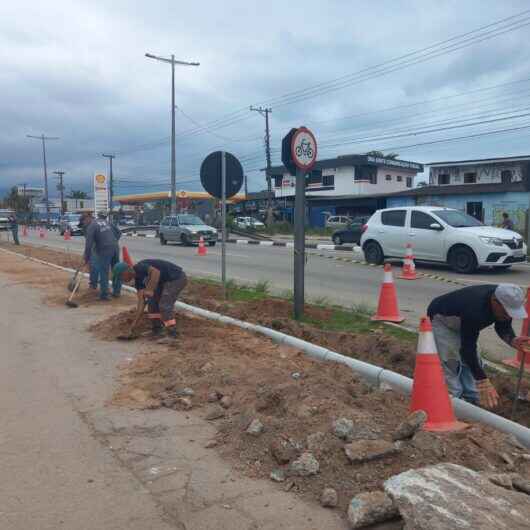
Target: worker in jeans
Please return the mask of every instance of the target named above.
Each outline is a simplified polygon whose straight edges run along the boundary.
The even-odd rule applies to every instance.
[[[16,245],[20,245],[18,234],[18,223],[17,219],[15,215],[11,215],[8,219],[10,228],[12,235],[14,244]]]
[[[174,305],[179,295],[187,283],[187,277],[182,268],[168,261],[157,259],[145,259],[131,267],[125,262],[118,263],[113,270],[113,277],[117,276],[124,282],[134,282],[138,298],[137,312],[141,312],[146,302],[148,307],[148,316],[152,324],[152,336],[159,336],[165,331],[169,340],[177,337],[176,321],[174,311]]]
[[[477,342],[481,330],[493,324],[497,334],[506,344],[516,349],[529,349],[530,339],[526,337],[516,337],[512,325],[512,318],[523,319],[527,317],[524,291],[514,284],[500,284],[498,285],[477,285],[463,288],[435,298],[429,306],[427,312],[432,322],[433,333],[449,392],[455,397],[462,398],[469,402],[488,408],[497,406],[499,396],[484,371],[482,360],[477,350]]]
[[[110,300],[109,291],[109,277],[112,259],[118,251],[118,244],[112,229],[106,220],[106,213],[100,212],[96,221],[90,213],[84,213],[81,219],[81,222],[85,232],[85,249],[84,256],[85,266],[93,271],[95,265],[95,274],[92,272],[90,280],[92,285],[99,281],[100,291],[100,301],[106,301]]]

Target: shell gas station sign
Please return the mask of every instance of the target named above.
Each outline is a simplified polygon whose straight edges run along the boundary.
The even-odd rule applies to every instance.
[[[103,211],[108,213],[109,207],[109,199],[108,180],[106,175],[101,173],[96,173],[93,180],[94,188],[94,208],[96,213]]]

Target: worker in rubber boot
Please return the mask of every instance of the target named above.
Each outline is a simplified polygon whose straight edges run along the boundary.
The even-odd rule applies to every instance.
[[[463,288],[435,298],[429,306],[427,312],[432,322],[433,333],[449,392],[454,396],[487,408],[497,407],[499,397],[496,390],[485,373],[482,360],[477,349],[477,342],[481,330],[493,324],[497,334],[506,344],[516,349],[529,348],[530,341],[529,337],[516,337],[512,325],[512,319],[523,319],[527,317],[524,291],[514,284],[500,284],[498,285],[477,285]]]
[[[132,267],[122,261],[113,268],[113,275],[117,276],[124,282],[130,282],[134,280],[135,287],[137,291],[138,301],[137,310],[141,310],[147,301],[148,315],[152,322],[152,331],[154,336],[163,334],[163,329],[171,340],[177,337],[176,321],[174,311],[174,305],[179,295],[188,282],[185,272],[178,266],[168,261],[156,259],[146,259],[137,263]]]

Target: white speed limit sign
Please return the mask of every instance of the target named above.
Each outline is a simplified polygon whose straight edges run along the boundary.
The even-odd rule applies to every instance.
[[[306,172],[310,171],[316,162],[317,154],[317,143],[315,137],[311,131],[305,127],[299,127],[296,131],[292,138],[291,147],[291,159],[297,167],[299,169]]]

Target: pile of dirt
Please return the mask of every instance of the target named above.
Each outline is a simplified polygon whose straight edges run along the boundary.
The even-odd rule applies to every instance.
[[[319,472],[312,476],[288,476],[281,486],[313,500],[318,499],[324,487],[333,487],[339,494],[339,505],[343,510],[353,495],[366,490],[380,489],[385,479],[404,470],[444,461],[454,462],[478,471],[498,472],[512,469],[516,462],[520,473],[530,477],[530,462],[519,456],[522,452],[509,442],[504,435],[486,426],[475,425],[463,432],[440,435],[425,433],[403,443],[396,454],[368,462],[351,464],[345,454],[345,442],[334,434],[332,424],[336,419],[346,418],[354,423],[352,438],[390,441],[399,424],[408,415],[408,399],[392,391],[385,391],[368,386],[342,365],[313,361],[294,349],[276,344],[264,338],[239,329],[179,314],[180,339],[173,346],[157,346],[150,343],[149,349],[123,367],[120,386],[113,399],[114,404],[143,408],[166,407],[180,409],[199,409],[201,414],[215,422],[219,433],[211,444],[239,470],[249,476],[268,479],[273,471],[277,474],[288,471],[291,462],[309,449],[319,464]],[[115,337],[131,319],[131,313],[127,311],[93,326],[93,331],[100,337]],[[250,423],[256,418],[264,425],[264,432],[256,436],[245,433]]]

